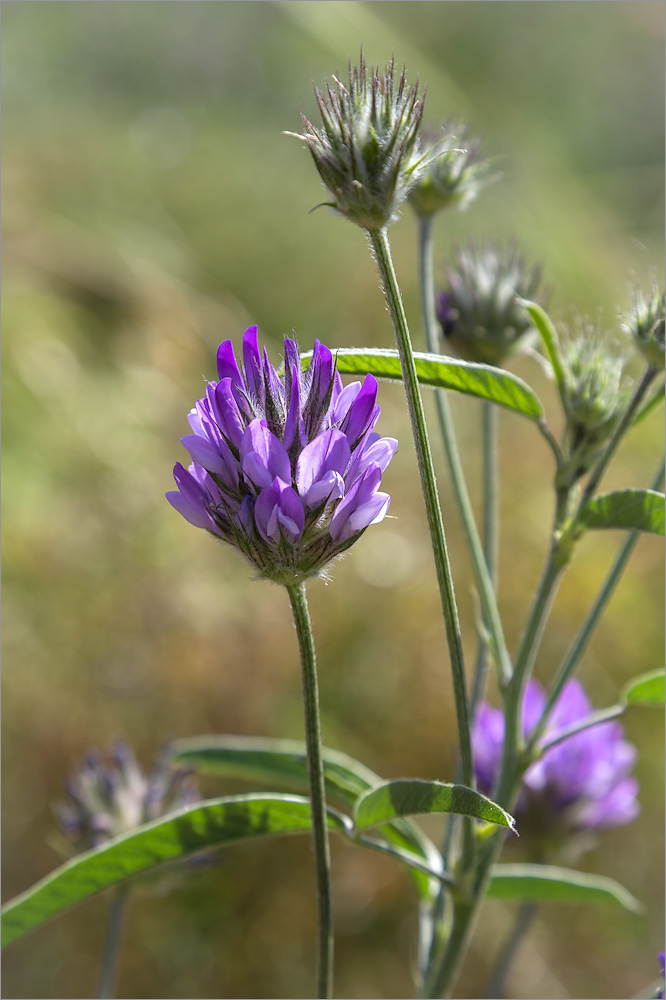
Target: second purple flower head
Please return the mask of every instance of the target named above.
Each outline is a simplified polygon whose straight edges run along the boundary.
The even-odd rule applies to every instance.
[[[331,351],[316,340],[308,369],[303,370],[297,345],[290,337],[284,340],[284,375],[280,375],[269,361],[266,349],[260,355],[256,327],[250,327],[243,336],[243,364],[237,362],[231,340],[220,344],[217,355],[218,381],[209,383],[203,396],[187,416],[193,433],[181,439],[193,460],[187,470],[178,462],[173,471],[178,490],[167,494],[167,499],[191,524],[205,529],[236,546],[256,567],[262,577],[289,585],[321,572],[327,563],[348,548],[370,524],[383,520],[391,498],[379,490],[382,475],[398,447],[396,439],[382,438],[373,430],[381,409],[376,403],[377,383],[372,374],[344,388]]]

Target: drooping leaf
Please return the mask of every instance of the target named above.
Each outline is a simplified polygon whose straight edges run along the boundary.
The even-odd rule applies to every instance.
[[[354,811],[354,819],[357,829],[365,829],[382,824],[396,817],[438,813],[453,813],[467,816],[515,830],[515,822],[509,814],[485,796],[465,786],[415,779],[403,779],[388,782],[367,792],[357,801]]]
[[[527,864],[503,864],[493,867],[487,898],[496,900],[522,902],[572,902],[609,903],[619,905],[633,912],[640,912],[642,908],[640,903],[630,892],[614,879],[554,866]]]
[[[508,372],[489,365],[469,362],[434,354],[416,352],[414,356],[418,378],[421,384],[459,392],[492,402],[534,420],[539,420],[543,415],[543,407],[535,393],[523,380]],[[372,374],[378,378],[393,380],[401,380],[401,368],[397,349],[357,348],[341,348],[336,353],[338,370],[341,374],[358,375]]]
[[[660,669],[638,676],[627,683],[622,690],[621,699],[624,704],[664,705],[665,701],[666,678],[664,669]]]
[[[296,795],[263,794],[234,796],[205,801],[199,805],[187,807],[108,842],[67,862],[2,908],[2,943],[3,947],[47,920],[104,889],[152,870],[161,865],[183,859],[195,853],[257,836],[305,832],[311,828],[310,800]],[[350,833],[351,820],[329,808],[328,823],[330,830]]]
[[[533,321],[535,326],[541,337],[559,389],[561,393],[564,385],[564,367],[557,333],[553,323],[543,308],[537,303],[519,298],[520,304],[526,309]]]
[[[655,533],[664,536],[665,513],[664,494],[649,489],[625,489],[602,494],[591,500],[582,511],[581,522],[585,527],[592,529],[628,529]]]
[[[301,741],[237,736],[208,735],[175,742],[172,746],[174,759],[203,773],[274,783],[308,793],[307,757],[305,743]],[[383,783],[382,778],[357,760],[341,752],[323,748],[322,752],[326,793],[330,799],[352,807],[364,792]],[[415,853],[427,868],[438,870],[441,865],[441,854],[433,843],[414,822],[398,819],[382,828],[382,834],[397,847]],[[419,893],[423,898],[429,896],[434,888],[432,881],[421,871],[413,870],[412,874]]]

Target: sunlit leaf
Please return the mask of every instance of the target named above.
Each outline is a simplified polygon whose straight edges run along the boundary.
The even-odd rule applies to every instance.
[[[666,678],[664,669],[660,669],[638,676],[627,683],[621,691],[621,700],[626,704],[664,705],[665,701]]]
[[[417,352],[414,356],[418,378],[421,384],[459,392],[492,402],[535,420],[543,417],[543,407],[533,390],[521,379],[506,371],[487,365],[469,362],[438,355]],[[401,380],[401,368],[398,353],[395,349],[355,348],[341,348],[336,353],[338,371],[342,374],[365,376],[369,372],[378,378]]]
[[[498,864],[493,868],[487,898],[504,901],[531,902],[609,903],[619,905],[634,912],[640,912],[643,906],[626,888],[612,878],[554,866],[530,864]]]
[[[166,863],[180,860],[202,851],[250,838],[274,834],[303,833],[311,828],[310,800],[294,795],[265,794],[234,796],[211,800],[178,811],[72,859],[2,908],[2,947],[63,911],[107,888],[152,870]],[[334,831],[349,832],[352,824],[347,817],[328,809],[328,827]]]
[[[592,529],[627,529],[654,533],[664,535],[665,514],[664,495],[656,491],[645,489],[625,489],[602,494],[590,501],[582,511],[581,522],[585,527]]]
[[[364,829],[382,824],[396,817],[438,813],[452,813],[467,816],[514,830],[515,823],[512,817],[499,806],[483,795],[465,786],[413,779],[402,779],[388,782],[364,794],[357,802],[354,811],[354,819],[357,829]]]

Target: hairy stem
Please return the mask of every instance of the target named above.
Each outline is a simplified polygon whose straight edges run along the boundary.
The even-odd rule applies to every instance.
[[[328,835],[325,794],[315,647],[304,584],[287,585],[297,634],[301,660],[307,759],[318,897],[319,925],[319,944],[317,994],[318,1000],[327,1000],[333,996],[333,932],[330,878],[330,851]]]
[[[489,979],[485,992],[486,998],[499,998],[502,994],[507,976],[512,963],[538,909],[537,903],[527,902],[521,905],[512,928],[506,942],[502,948],[494,969]]]
[[[108,1000],[114,996],[115,990],[115,983],[122,936],[129,897],[129,886],[120,886],[116,891],[112,900],[108,918],[99,986],[97,996],[102,1000]]]
[[[386,229],[368,233],[395,333],[410,417],[436,570],[450,656],[459,735],[463,782],[472,787],[474,781],[469,724],[469,713],[461,636],[453,583],[432,458],[411,341],[401,295],[394,271]]]

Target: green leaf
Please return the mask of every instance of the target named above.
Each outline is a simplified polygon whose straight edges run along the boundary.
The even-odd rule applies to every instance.
[[[202,773],[239,778],[261,782],[274,782],[308,791],[306,746],[302,741],[234,736],[216,736],[212,735],[181,740],[172,744],[173,759]],[[344,753],[324,748],[323,753],[326,796],[351,807],[363,792],[381,782],[381,778],[362,764]]]
[[[665,673],[664,669],[660,669],[638,676],[627,683],[621,691],[621,699],[624,704],[664,705],[666,684]]]
[[[174,759],[194,768],[199,772],[264,782],[274,782],[308,792],[307,756],[304,742],[288,740],[234,736],[204,736],[177,741],[172,746]],[[352,807],[364,792],[383,783],[382,778],[357,760],[341,752],[323,748],[322,754],[327,798]],[[416,854],[427,868],[438,870],[441,866],[441,854],[431,840],[413,823],[407,820],[396,820],[382,829],[383,835],[396,846]],[[422,871],[413,870],[412,874],[419,894],[424,898],[430,896],[436,886]]]
[[[642,905],[627,889],[611,878],[553,866],[530,864],[503,864],[493,867],[487,898],[496,900],[522,902],[581,902],[612,903],[634,912],[641,912]]]
[[[649,489],[625,489],[602,494],[591,500],[581,513],[581,523],[586,527],[592,529],[628,529],[655,533],[663,536],[665,519],[664,494]]]
[[[554,325],[545,311],[539,304],[518,297],[518,302],[526,309],[534,323],[541,337],[554,373],[555,378],[561,395],[563,390],[565,380],[563,359],[561,353],[558,336]]]
[[[535,393],[524,381],[508,372],[488,365],[473,363],[434,354],[415,353],[415,363],[420,384],[459,392],[492,402],[534,420],[539,420],[543,415],[543,407]],[[401,368],[398,353],[395,349],[355,348],[341,348],[336,353],[338,370],[341,374],[358,375],[373,374],[378,378],[401,380]]]
[[[181,860],[201,851],[259,836],[305,832],[311,828],[310,800],[294,795],[263,794],[234,796],[205,801],[200,805],[180,810],[72,859],[2,908],[2,947],[58,914],[104,889],[152,870],[165,863]],[[349,834],[353,826],[349,818],[328,809],[328,829]]]
[[[645,418],[657,407],[664,401],[665,389],[664,385],[661,385],[650,399],[646,402],[633,419],[631,426],[634,427]]]
[[[467,816],[506,827],[515,832],[515,822],[509,814],[485,796],[463,785],[454,785],[416,779],[404,779],[388,782],[366,793],[357,801],[354,811],[354,819],[357,829],[365,829],[382,824],[396,817],[437,813],[453,813]]]

